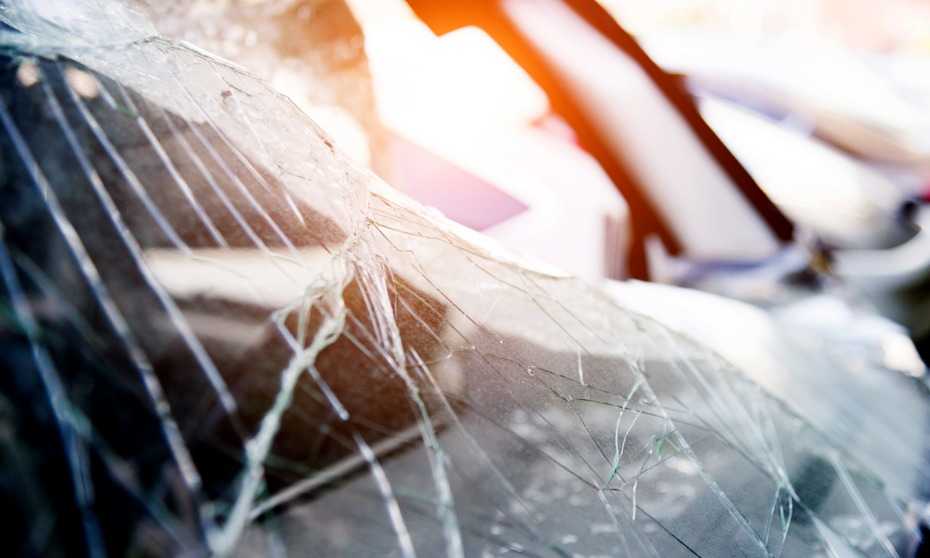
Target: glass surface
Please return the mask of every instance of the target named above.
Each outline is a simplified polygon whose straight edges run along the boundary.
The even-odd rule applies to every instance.
[[[10,514],[13,552],[49,555],[172,555],[533,556],[893,556],[905,554],[915,535],[902,506],[914,496],[885,488],[888,483],[720,357],[578,281],[528,268],[490,243],[408,200],[350,162],[303,112],[256,77],[197,48],[161,37],[140,13],[110,2],[18,2],[5,5],[0,16],[14,31],[4,30],[0,117],[3,186],[0,192],[0,317],[3,498]]]

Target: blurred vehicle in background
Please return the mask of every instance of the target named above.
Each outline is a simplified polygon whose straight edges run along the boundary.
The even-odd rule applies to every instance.
[[[548,93],[557,112],[577,131],[581,145],[596,157],[631,206],[632,236],[629,271],[632,276],[691,286],[770,306],[804,298],[816,292],[830,292],[867,314],[876,310],[902,324],[923,343],[930,329],[925,292],[930,260],[927,250],[926,212],[877,173],[827,147],[814,144],[801,147],[797,138],[775,131],[765,122],[720,103],[705,103],[706,121],[692,97],[680,82],[660,69],[627,33],[594,2],[488,2],[468,10],[449,10],[427,0],[411,2],[424,20],[440,33],[469,23],[486,29]],[[814,171],[833,170],[827,181]],[[718,126],[719,136],[708,123]]]

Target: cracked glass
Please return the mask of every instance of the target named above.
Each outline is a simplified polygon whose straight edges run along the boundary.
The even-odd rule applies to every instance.
[[[40,2],[17,0],[2,4],[0,275],[2,486],[14,552],[25,555],[442,556],[904,556],[916,539],[909,488],[863,464],[856,450],[822,433],[724,359],[578,280],[528,266],[496,245],[404,197],[343,155],[305,113],[260,78],[196,46],[161,36],[142,12],[114,1]]]

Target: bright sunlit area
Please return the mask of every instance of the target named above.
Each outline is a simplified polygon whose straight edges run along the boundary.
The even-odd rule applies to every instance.
[[[839,43],[849,48],[871,52],[921,56],[930,56],[930,5],[924,0],[890,0],[879,2],[868,0],[759,0],[748,2],[733,0],[658,0],[650,2],[635,0],[601,0],[602,4],[612,13],[623,20],[631,31],[638,34],[700,30],[726,34],[751,35],[766,39],[792,37]]]

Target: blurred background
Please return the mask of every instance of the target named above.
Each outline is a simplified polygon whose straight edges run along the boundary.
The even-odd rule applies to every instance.
[[[891,0],[880,2],[865,0],[768,0],[748,2],[733,0],[662,0],[651,2],[632,0],[602,0],[603,5],[624,22],[628,29],[638,34],[646,34],[688,30],[712,31],[721,33],[755,35],[763,34],[768,37],[786,36],[836,42],[848,48],[872,53],[924,57],[930,54],[930,3],[923,0]]]
[[[923,347],[930,331],[930,238],[927,202],[930,197],[930,2],[919,0],[719,0],[485,1],[463,4],[424,0],[212,0],[173,4],[137,0],[164,34],[186,40],[232,60],[272,83],[323,127],[338,147],[394,187],[469,230],[490,236],[539,268],[563,271],[592,282],[633,278],[697,288],[769,307],[827,291],[868,313],[882,315],[905,327]]]

